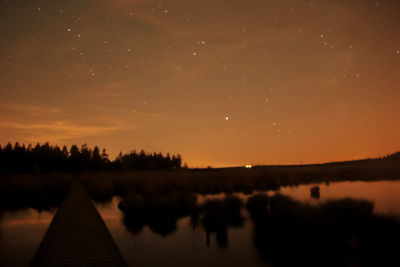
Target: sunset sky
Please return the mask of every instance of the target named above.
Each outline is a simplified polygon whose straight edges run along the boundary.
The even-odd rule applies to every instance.
[[[224,166],[250,164],[265,164],[310,163],[380,156],[400,150],[400,0],[280,0],[214,0],[210,1],[190,0],[84,0],[80,1],[52,0],[1,0],[0,9],[0,144],[18,141],[22,143],[50,142],[55,145],[74,144],[105,147],[113,159],[120,151],[141,150],[180,153],[189,166]]]

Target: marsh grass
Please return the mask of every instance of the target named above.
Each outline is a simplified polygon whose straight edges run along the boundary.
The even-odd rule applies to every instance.
[[[177,170],[124,172],[105,172],[81,174],[80,178],[84,181],[95,200],[108,200],[115,195],[122,195],[125,191],[135,192],[143,195],[156,193],[181,192],[201,194],[236,193],[241,192],[245,194],[250,194],[255,191],[277,190],[281,187],[290,186],[297,186],[302,184],[325,183],[344,181],[371,181],[400,179],[400,161],[374,161],[368,164],[335,164],[300,166],[281,166],[257,167],[250,169],[241,168]]]
[[[13,175],[5,177],[0,177],[0,211],[15,210],[27,208],[33,208],[39,211],[48,210],[55,208],[61,204],[68,189],[71,179],[68,175],[62,174],[55,174],[53,175],[37,175],[33,176],[29,175]]]
[[[371,181],[400,179],[400,162],[396,160],[376,160],[371,162],[367,161],[359,162],[301,166],[272,166],[256,167],[249,169],[243,168],[203,169],[160,170],[144,171],[118,171],[84,172],[69,174],[60,173],[28,175],[0,175],[0,209],[15,209],[27,207],[35,207],[39,209],[46,209],[57,206],[62,200],[68,187],[69,182],[73,179],[80,179],[86,186],[92,198],[97,202],[110,202],[113,196],[122,196],[133,193],[144,196],[153,195],[173,194],[175,192],[184,192],[188,194],[200,194],[239,193],[250,194],[255,191],[277,190],[281,187],[325,182],[326,183],[342,181]]]

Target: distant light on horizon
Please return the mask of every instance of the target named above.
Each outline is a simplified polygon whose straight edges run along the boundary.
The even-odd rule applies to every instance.
[[[252,165],[248,164],[244,166],[246,167],[245,168],[249,169],[252,168]]]

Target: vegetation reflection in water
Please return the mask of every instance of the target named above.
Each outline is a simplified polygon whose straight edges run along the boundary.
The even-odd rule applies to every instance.
[[[243,226],[246,219],[250,219],[253,225],[252,236],[254,246],[264,261],[279,266],[286,266],[294,264],[317,266],[368,265],[378,265],[384,262],[397,262],[396,253],[400,247],[397,241],[400,236],[400,225],[398,219],[391,216],[374,213],[374,203],[366,200],[359,200],[348,198],[336,200],[331,200],[315,205],[298,201],[279,193],[273,195],[263,194],[257,194],[249,196],[246,201],[236,196],[228,195],[223,198],[216,198],[198,202],[194,195],[169,192],[161,195],[139,195],[131,194],[123,198],[119,204],[119,209],[123,211],[122,220],[124,225],[133,235],[141,232],[146,224],[155,233],[165,237],[177,230],[177,221],[184,217],[190,217],[190,224],[193,228],[201,227],[206,235],[206,246],[210,246],[210,237],[214,234],[218,245],[222,248],[228,247],[228,235],[230,228]],[[311,191],[311,197],[316,195],[314,187]]]
[[[399,249],[400,225],[398,219],[399,212],[387,213],[383,206],[400,206],[396,197],[399,190],[400,183],[396,181],[367,182],[349,182],[313,185],[304,185],[297,187],[283,187],[279,191],[257,192],[252,194],[236,193],[226,193],[215,195],[199,195],[169,190],[143,193],[139,190],[128,189],[118,198],[117,209],[112,211],[122,223],[109,227],[112,234],[118,228],[127,230],[130,234],[123,238],[137,237],[148,238],[150,229],[159,239],[151,239],[153,243],[146,243],[149,248],[160,246],[155,243],[163,239],[172,246],[177,233],[187,226],[197,233],[201,233],[200,241],[203,248],[201,255],[204,259],[201,263],[213,262],[217,264],[214,258],[225,251],[232,253],[232,248],[241,243],[248,251],[243,251],[243,257],[252,261],[249,265],[257,265],[256,259],[279,266],[302,264],[314,266],[359,266],[395,264],[399,261],[396,256]],[[67,182],[57,184],[43,183],[34,190],[35,195],[20,189],[18,194],[13,194],[12,184],[2,193],[2,214],[15,210],[22,211],[30,206],[39,211],[53,209],[59,205],[67,187]],[[2,242],[8,242],[6,237],[13,222],[8,217],[6,223],[3,216],[2,229],[3,235]],[[99,210],[108,225],[107,219],[104,215],[102,205],[98,204]],[[172,265],[177,259],[172,257],[162,258],[171,260]],[[131,264],[141,265],[134,260],[127,260]],[[253,249],[258,257],[247,252]],[[9,245],[3,243],[4,253]],[[103,202],[111,198],[99,199]],[[40,243],[40,238],[32,243]],[[162,252],[154,251],[154,256]],[[241,255],[234,255],[234,260]],[[238,231],[243,233],[239,238]],[[353,192],[354,187],[359,190]],[[219,252],[213,244],[217,245]]]

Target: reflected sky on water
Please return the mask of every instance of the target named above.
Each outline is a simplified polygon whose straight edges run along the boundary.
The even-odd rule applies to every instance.
[[[261,259],[259,254],[255,248],[253,236],[254,223],[244,207],[241,211],[244,221],[243,226],[237,227],[229,226],[226,233],[227,247],[221,247],[214,232],[209,233],[209,244],[207,244],[207,236],[204,227],[193,227],[190,217],[186,216],[178,219],[176,223],[176,230],[164,236],[154,232],[146,225],[137,233],[131,233],[123,223],[123,213],[118,207],[121,198],[114,197],[111,203],[96,205],[115,241],[130,266],[172,265],[177,266],[189,265],[194,266],[215,266],[219,265],[244,266],[265,266],[267,263]],[[33,209],[26,209],[15,211],[2,211],[0,219],[0,252],[1,266],[27,266],[37,249],[54,215],[55,210],[39,212]],[[400,217],[400,181],[382,181],[378,182],[345,182],[326,184],[319,184],[320,199],[311,198],[310,189],[316,185],[303,185],[296,187],[280,188],[279,193],[289,196],[294,200],[309,203],[317,206],[329,200],[348,198],[371,201],[374,205],[373,210],[375,214],[395,215]],[[225,194],[198,196],[197,202],[201,204],[210,199],[225,199]],[[240,193],[236,194],[246,202],[250,196]],[[277,192],[260,192],[272,196]]]

